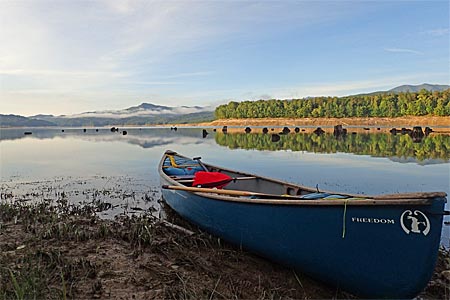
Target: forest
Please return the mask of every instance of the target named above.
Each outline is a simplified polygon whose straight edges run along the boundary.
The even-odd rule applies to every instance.
[[[227,104],[218,106],[215,111],[215,115],[216,119],[240,118],[286,118],[327,117],[341,118],[344,117],[389,117],[412,116],[450,116],[450,89],[432,92],[424,89],[418,92],[366,94],[341,97],[310,97],[301,99],[283,100],[268,100],[248,101],[238,102],[232,101]]]

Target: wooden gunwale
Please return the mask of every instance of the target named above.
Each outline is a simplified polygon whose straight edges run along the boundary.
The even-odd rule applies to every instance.
[[[282,205],[309,206],[364,206],[409,205],[429,205],[433,202],[431,198],[425,199],[395,199],[391,200],[385,199],[380,200],[370,199],[360,199],[348,200],[344,199],[328,200],[290,200],[285,198],[273,199],[254,199],[246,197],[231,196],[199,192],[188,192],[205,198],[223,201],[259,204]],[[180,191],[172,190],[176,193]]]

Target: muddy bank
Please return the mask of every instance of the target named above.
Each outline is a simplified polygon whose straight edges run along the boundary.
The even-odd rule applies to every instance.
[[[230,245],[197,229],[169,212],[165,223],[150,215],[116,217],[112,220],[100,219],[97,215],[98,208],[90,205],[73,205],[63,198],[56,202],[47,200],[32,204],[0,202],[0,299],[23,298],[68,298],[85,299],[89,298],[138,299],[158,298],[171,299],[187,298],[202,299],[261,299],[265,298],[310,299],[357,298],[351,295],[313,280],[306,276],[275,264]],[[450,268],[450,254],[442,251],[434,277],[420,297],[428,299],[435,298],[449,299],[450,292],[445,277]]]

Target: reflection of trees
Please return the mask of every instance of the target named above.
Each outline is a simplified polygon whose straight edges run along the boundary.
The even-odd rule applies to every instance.
[[[317,135],[313,134],[295,134],[281,135],[279,142],[272,142],[270,134],[246,134],[242,133],[230,134],[216,133],[216,142],[220,145],[234,149],[281,150],[304,151],[319,153],[333,153],[340,152],[383,157],[413,157],[420,161],[427,159],[438,159],[449,160],[450,140],[450,136],[446,135],[431,135],[423,139],[421,143],[414,143],[410,136],[406,135],[376,134],[362,134],[342,136],[337,138],[330,134]]]

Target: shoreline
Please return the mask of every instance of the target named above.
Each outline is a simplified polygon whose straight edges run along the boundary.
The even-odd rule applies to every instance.
[[[405,126],[420,126],[424,127],[429,126],[439,126],[450,127],[450,116],[439,117],[435,116],[431,117],[421,116],[410,116],[404,117],[389,118],[385,117],[353,118],[270,118],[258,119],[254,118],[242,119],[221,119],[210,122],[196,123],[195,126],[333,126],[337,125],[350,126],[365,126],[369,127],[380,126],[390,126],[394,127]],[[182,126],[187,124],[177,124]],[[194,126],[194,124],[189,125]]]
[[[114,124],[98,126],[87,125],[83,126],[0,126],[0,129],[19,128],[97,128],[126,127],[203,127],[242,126],[276,126],[280,127],[289,126],[319,126],[332,127],[336,125],[363,127],[408,127],[419,126],[423,127],[430,126],[450,128],[450,116],[406,116],[402,117],[373,117],[333,118],[263,118],[219,119],[208,122],[186,123],[147,124],[143,125],[123,124]]]

